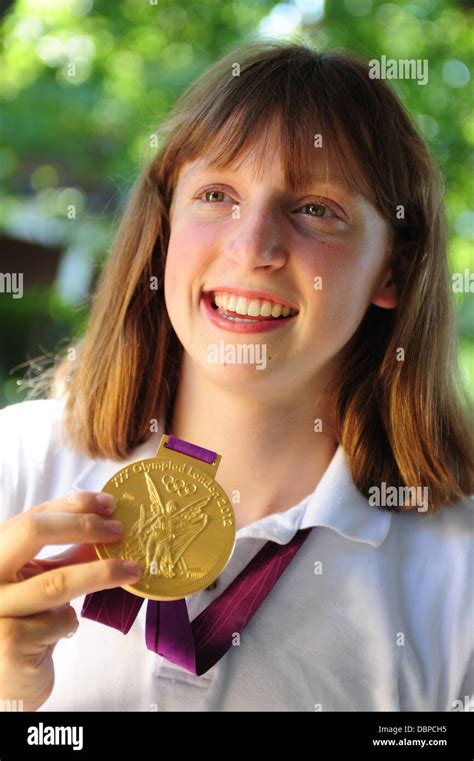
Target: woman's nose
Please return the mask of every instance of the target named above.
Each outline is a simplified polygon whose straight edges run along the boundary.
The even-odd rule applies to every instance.
[[[273,214],[269,212],[256,210],[251,213],[241,212],[239,217],[232,221],[236,228],[230,230],[229,238],[225,246],[225,255],[237,263],[244,269],[251,269],[262,266],[281,267],[286,263],[288,256],[288,250],[283,238],[283,233]]]

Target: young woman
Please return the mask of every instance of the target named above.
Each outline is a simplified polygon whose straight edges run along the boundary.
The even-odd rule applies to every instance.
[[[56,370],[50,399],[16,403],[0,412],[4,520],[0,532],[0,699],[21,699],[30,710],[288,710],[361,711],[456,710],[472,691],[472,598],[469,584],[472,532],[472,447],[455,377],[455,336],[447,270],[440,177],[406,112],[385,82],[369,77],[366,63],[343,53],[319,53],[304,44],[248,43],[225,56],[184,93],[159,131],[161,147],[138,181],[93,299],[89,329]],[[95,495],[118,469],[141,458],[154,457],[163,432],[222,455],[217,480],[232,499],[237,525],[236,549],[215,587],[185,598],[190,622],[224,594],[264,546],[279,552],[304,533],[305,541],[244,628],[237,625],[225,654],[200,676],[145,646],[145,606],[127,633],[80,614],[85,596],[135,581],[119,560],[96,560],[92,542],[117,541],[107,507]],[[250,345],[261,361],[210,361],[211,348]],[[33,559],[43,547],[72,545],[55,560]],[[239,596],[248,592],[244,575]]]

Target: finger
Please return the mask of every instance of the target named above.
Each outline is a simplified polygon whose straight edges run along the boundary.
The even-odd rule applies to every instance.
[[[98,591],[136,582],[141,574],[134,574],[127,570],[127,562],[115,559],[109,559],[73,565],[39,574],[25,581],[0,585],[0,617],[13,617],[28,616],[49,610],[54,607],[67,603],[80,596]]]
[[[35,655],[42,651],[46,646],[54,645],[62,638],[68,637],[75,633],[79,625],[76,613],[73,607],[69,604],[24,618],[0,618],[0,640],[3,652],[7,654],[9,658],[21,655]]]
[[[104,492],[94,492],[78,491],[61,498],[44,502],[29,509],[27,512],[67,512],[80,513],[95,512],[106,515],[110,515],[117,506],[117,502],[113,496]]]
[[[98,556],[92,544],[80,544],[74,546],[59,554],[46,558],[39,558],[34,560],[43,566],[47,570],[64,565],[72,565],[77,563],[81,563],[98,559]]]
[[[64,566],[96,560],[98,556],[92,544],[84,544],[80,545],[75,545],[64,552],[47,558],[36,558],[30,561],[17,571],[15,581],[25,580],[45,571]]]
[[[33,618],[40,617],[34,624],[30,635],[27,636],[25,652],[43,648],[44,646],[56,644],[60,639],[72,637],[79,627],[79,622],[75,609],[69,604],[32,616]]]
[[[22,568],[27,562],[33,559],[44,546],[54,544],[65,545],[75,543],[97,543],[118,541],[121,537],[122,523],[92,513],[80,514],[73,514],[66,512],[28,512],[21,515],[22,520],[5,522],[2,526],[0,532],[0,581],[10,581],[16,579],[16,572]]]
[[[94,512],[105,517],[110,515],[117,508],[117,501],[112,495],[101,492],[100,493],[80,491],[71,494],[66,497],[48,501],[35,506],[23,513],[18,514],[5,523],[0,528],[0,532],[22,523],[29,514],[42,512],[70,512],[74,514],[78,514]],[[17,578],[26,578],[40,571],[35,562],[28,559],[28,567],[31,563],[31,567],[27,568],[24,574],[20,573],[13,573],[5,580],[17,580]],[[89,554],[89,559],[96,557],[95,553]],[[0,548],[1,546],[1,533],[0,535]],[[1,573],[1,563],[0,565],[0,575]],[[18,558],[16,564],[18,567]]]

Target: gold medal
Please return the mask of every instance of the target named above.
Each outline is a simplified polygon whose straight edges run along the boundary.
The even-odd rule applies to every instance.
[[[138,596],[155,600],[176,600],[198,592],[212,585],[229,561],[235,545],[236,532],[235,517],[230,500],[214,478],[222,456],[172,436],[163,435],[155,457],[134,462],[117,472],[101,490],[116,497],[117,505],[113,517],[123,523],[122,541],[112,544],[94,544],[99,559],[115,558],[140,562],[143,572],[141,578],[132,585],[123,585],[124,589]]]

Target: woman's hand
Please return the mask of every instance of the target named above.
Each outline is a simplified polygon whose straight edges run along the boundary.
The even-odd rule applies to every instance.
[[[61,638],[70,636],[77,630],[79,623],[70,601],[85,594],[132,583],[140,577],[141,571],[134,574],[127,570],[123,561],[115,559],[99,560],[91,543],[117,542],[121,539],[122,524],[107,518],[115,507],[113,498],[107,495],[88,492],[78,492],[67,497],[43,503],[17,515],[0,525],[0,701],[23,700],[23,710],[36,710],[50,697],[54,684],[53,649]],[[33,559],[43,547],[52,544],[75,544],[65,552],[50,559]],[[111,530],[114,524],[120,529],[117,534]]]

